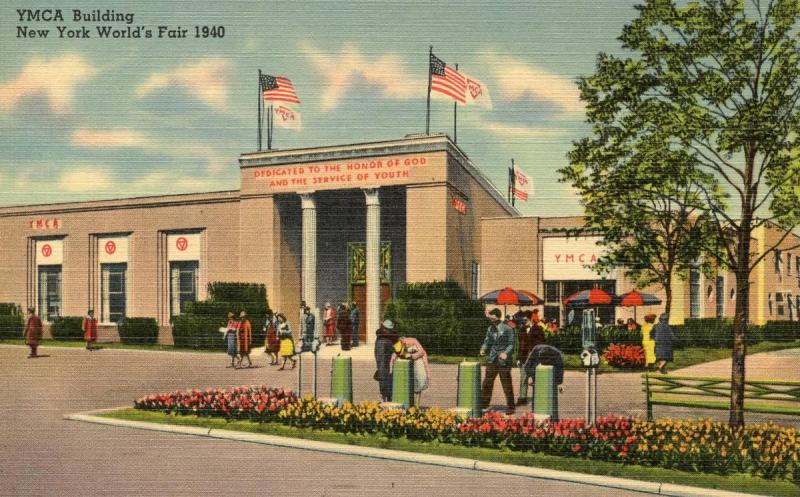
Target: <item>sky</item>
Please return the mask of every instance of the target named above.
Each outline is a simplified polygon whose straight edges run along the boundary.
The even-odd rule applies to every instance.
[[[589,133],[575,81],[578,76],[592,74],[598,52],[623,54],[618,39],[623,26],[636,16],[634,3],[623,0],[455,2],[416,1],[280,2],[245,1],[99,2],[75,0],[49,2],[45,8],[60,8],[63,20],[45,21],[55,14],[41,13],[38,21],[16,11],[29,2],[4,2],[0,10],[0,206],[239,189],[238,154],[257,150],[258,71],[291,79],[301,101],[302,130],[275,129],[273,148],[286,149],[392,139],[425,131],[428,54],[430,44],[436,56],[487,85],[494,106],[489,110],[473,107],[458,108],[458,145],[503,192],[511,159],[534,179],[534,191],[528,202],[516,203],[523,215],[578,215],[583,212],[570,186],[556,181],[572,142]],[[431,104],[431,132],[453,134],[453,101],[434,98]],[[151,30],[153,38],[102,39],[96,29],[105,26],[120,30]],[[106,13],[133,14],[132,22],[74,21],[75,9],[87,16]],[[223,26],[224,37],[195,38],[195,26]],[[185,38],[159,38],[159,26],[167,26],[167,34],[187,30]],[[46,38],[20,36],[21,27],[28,33],[49,30]],[[89,34],[90,38],[68,38],[68,31]],[[66,28],[62,39],[57,28]]]

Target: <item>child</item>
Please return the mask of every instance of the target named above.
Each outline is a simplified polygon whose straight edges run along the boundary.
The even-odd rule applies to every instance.
[[[292,369],[295,368],[297,361],[294,357],[295,355],[295,351],[291,328],[285,317],[282,313],[277,314],[278,326],[278,336],[280,340],[280,344],[279,355],[284,358],[283,363],[279,370],[285,370],[287,359],[292,360]]]
[[[230,368],[235,368],[235,362],[238,355],[238,344],[237,344],[239,321],[236,320],[233,312],[228,312],[228,320],[226,328],[225,337],[227,348],[227,352],[231,359]]]

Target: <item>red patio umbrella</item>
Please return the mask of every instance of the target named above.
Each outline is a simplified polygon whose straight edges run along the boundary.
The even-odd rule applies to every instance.
[[[510,287],[506,287],[501,289],[489,292],[481,297],[480,300],[486,303],[493,303],[499,305],[504,305],[504,318],[507,313],[506,305],[524,306],[537,305],[541,304],[541,299],[531,292],[524,290],[516,290]]]
[[[566,305],[582,306],[603,305],[608,305],[613,303],[613,296],[601,289],[595,288],[591,289],[577,292],[564,299],[563,304]]]
[[[621,295],[617,298],[617,305],[628,307],[634,307],[634,320],[636,320],[636,308],[639,306],[660,305],[662,301],[653,295],[645,293],[641,293],[635,290],[631,291]]]

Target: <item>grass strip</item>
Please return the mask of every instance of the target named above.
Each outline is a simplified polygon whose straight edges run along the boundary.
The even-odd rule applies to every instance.
[[[537,453],[478,447],[468,447],[446,443],[416,441],[405,438],[394,438],[373,434],[345,434],[326,429],[322,430],[292,427],[277,423],[259,423],[248,421],[166,414],[128,408],[99,414],[98,416],[125,420],[229,430],[352,445],[464,458],[492,462],[639,480],[775,496],[797,496],[800,491],[800,487],[786,480],[768,480],[744,474],[719,475],[687,472],[669,469],[563,457]]]

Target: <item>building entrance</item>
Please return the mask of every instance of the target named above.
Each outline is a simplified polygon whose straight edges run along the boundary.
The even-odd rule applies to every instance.
[[[367,330],[367,317],[368,311],[366,297],[366,243],[348,243],[348,268],[349,298],[350,302],[356,302],[360,310],[360,321],[358,333],[359,339],[362,343],[366,341],[367,333],[374,333],[376,330]],[[392,254],[392,243],[384,240],[381,244],[380,273],[381,284],[380,293],[380,315],[377,322],[381,322],[386,303],[392,298],[391,278]]]

